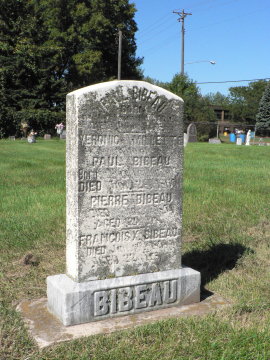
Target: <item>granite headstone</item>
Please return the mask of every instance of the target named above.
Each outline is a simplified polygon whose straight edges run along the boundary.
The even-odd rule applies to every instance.
[[[67,206],[67,238],[66,261],[67,273],[48,277],[47,282],[48,308],[66,325],[71,325],[172,306],[176,306],[198,302],[200,298],[200,273],[192,269],[181,266],[182,189],[183,153],[183,123],[182,119],[183,103],[182,99],[163,89],[145,82],[137,81],[114,81],[85,87],[67,95],[67,154],[66,158]]]
[[[44,140],[51,140],[51,135],[49,134],[44,134]]]
[[[188,143],[189,142],[197,142],[197,132],[196,125],[194,123],[190,123],[187,128]]]

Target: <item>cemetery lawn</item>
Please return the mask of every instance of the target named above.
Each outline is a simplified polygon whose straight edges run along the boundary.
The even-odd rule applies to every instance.
[[[270,164],[270,147],[222,145],[199,143],[188,144],[185,150],[184,210],[183,221],[184,234],[183,251],[183,263],[202,272],[202,290],[217,293],[233,304],[206,316],[167,320],[129,330],[71,341],[40,350],[28,335],[20,315],[15,310],[17,304],[23,299],[34,299],[46,296],[46,276],[65,272],[65,142],[56,140],[46,141],[40,140],[35,144],[18,141],[1,140],[0,145],[0,355],[0,360],[13,359],[52,359],[139,360],[270,360]]]

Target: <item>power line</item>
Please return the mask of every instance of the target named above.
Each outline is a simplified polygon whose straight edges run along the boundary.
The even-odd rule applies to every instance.
[[[221,81],[205,82],[196,82],[196,84],[213,84],[218,83],[216,84],[223,83],[229,83],[246,82],[250,82],[264,80],[270,80],[270,78],[261,78],[259,79],[243,80],[233,80]]]
[[[139,28],[138,30],[138,34],[140,39],[137,41],[145,43],[145,40],[147,43],[149,39],[148,35],[152,33],[155,33],[152,35],[150,35],[150,39],[154,37],[158,34],[164,32],[172,26],[167,27],[163,29],[161,27],[170,21],[169,16],[170,18],[170,14],[165,15],[167,16],[163,16],[155,21],[144,28]],[[210,3],[216,1],[214,0],[207,0],[196,4],[192,6],[192,8],[196,8],[196,7]],[[231,0],[226,2],[224,3],[226,4],[218,4],[221,5],[225,5],[232,2],[238,1],[240,0]],[[160,29],[159,28],[162,30],[157,33],[156,34],[156,29]],[[145,38],[145,34],[147,38],[142,40],[141,38]],[[215,4],[212,7],[216,8]],[[191,7],[190,3],[188,7]],[[204,9],[202,10],[207,10],[208,8]],[[196,12],[200,12],[200,10]],[[215,22],[214,25],[216,24]]]
[[[173,27],[173,25],[171,22],[169,26],[167,26],[159,31],[155,32],[151,34],[151,31],[148,35],[148,37],[143,36],[141,37],[140,33],[138,38],[137,45],[141,45],[146,43],[150,40],[154,38],[158,40],[157,36],[162,33],[167,33],[167,30]]]
[[[168,18],[172,15],[170,14],[165,15],[167,16],[163,16],[154,22],[155,23],[150,24],[144,28],[140,29],[139,27],[138,31],[140,34],[140,35],[154,31],[154,30],[162,25],[167,22],[168,22],[169,19]]]
[[[169,38],[164,39],[162,43],[159,43],[152,47],[145,50],[143,53],[148,55],[153,53],[159,50],[160,50],[160,49],[162,45],[162,49],[163,49],[175,41],[175,39],[170,36],[171,37],[167,37]]]
[[[166,15],[161,17],[157,19],[152,23],[143,28],[139,28],[138,31],[139,35],[141,36],[142,34],[151,32],[155,30],[155,28],[159,27],[167,22],[168,22],[169,18],[171,15],[172,14],[168,14]],[[215,0],[206,0],[199,3],[195,3],[189,4],[189,7],[196,8],[209,3],[215,2]],[[235,1],[240,1],[238,0],[230,0],[230,2]],[[165,31],[167,29],[166,27]]]

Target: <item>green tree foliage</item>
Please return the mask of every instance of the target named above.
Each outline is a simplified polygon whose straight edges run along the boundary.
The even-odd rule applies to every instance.
[[[187,128],[188,124],[192,122],[196,123],[198,134],[201,140],[208,140],[209,137],[214,136],[216,129],[214,125],[216,118],[212,107],[210,102],[208,98],[201,95],[199,89],[196,84],[186,75],[176,74],[170,82],[164,83],[158,81],[150,78],[145,78],[145,80],[162,87],[168,90],[181,97],[184,101],[184,120],[185,128]],[[213,127],[210,123],[213,122]]]
[[[270,82],[268,82],[262,97],[260,101],[259,106],[258,112],[256,116],[256,129],[260,131],[261,130],[270,129]]]
[[[258,109],[259,103],[267,84],[267,81],[261,80],[255,82],[251,82],[248,86],[244,86],[234,87],[229,88],[230,113],[233,121],[238,123],[242,122],[246,123],[255,124],[256,120],[256,116]]]
[[[230,105],[230,100],[227,96],[222,94],[219,92],[215,93],[211,93],[206,95],[205,98],[209,101],[211,105],[216,106],[222,107],[225,109],[229,109]]]
[[[0,27],[1,40],[0,49],[1,73],[0,82],[1,88],[0,107],[1,111],[0,124],[1,134],[4,135],[19,133],[22,121],[27,122],[30,126],[40,130],[47,127],[51,128],[58,119],[62,115],[59,111],[63,102],[61,98],[61,88],[63,88],[64,82],[58,83],[54,82],[51,74],[52,70],[48,64],[52,52],[44,44],[46,33],[41,17],[34,7],[34,3],[30,1],[16,0],[1,0]]]
[[[72,90],[98,82],[114,79],[117,73],[118,29],[123,30],[122,78],[137,79],[142,77],[139,68],[142,60],[135,56],[136,47],[135,34],[137,27],[134,19],[135,9],[133,4],[129,4],[128,0],[22,0],[0,0],[0,60],[1,64],[0,81],[0,134],[9,135],[19,131],[21,122],[27,122],[29,126],[39,130],[47,131],[54,128],[55,123],[64,120],[65,95]]]
[[[195,82],[189,79],[187,75],[182,75],[176,74],[168,85],[167,89],[170,91],[183,98],[185,104],[184,117],[184,122],[187,124],[191,122],[214,122],[215,118],[213,111],[210,106],[210,103],[207,98],[204,98],[200,93],[199,89],[195,83]]]

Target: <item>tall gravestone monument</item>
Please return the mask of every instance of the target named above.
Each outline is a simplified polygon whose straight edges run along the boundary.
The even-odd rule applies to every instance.
[[[67,95],[67,229],[66,274],[47,277],[48,308],[66,325],[71,325],[173,306],[178,306],[198,302],[200,298],[200,273],[192,269],[181,266],[182,188],[183,154],[183,128],[182,117],[183,103],[182,99],[163,89],[145,82],[137,81],[114,81],[85,87]]]
[[[188,142],[197,142],[197,132],[196,125],[194,123],[190,123],[188,126],[187,131]]]

